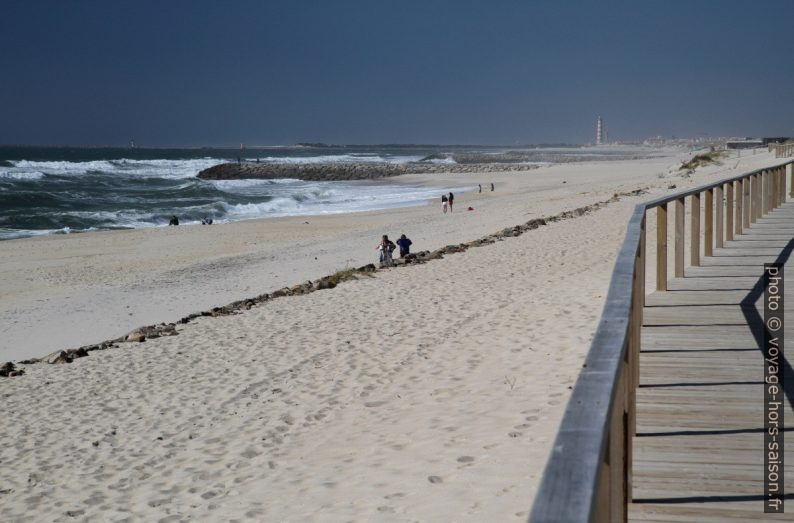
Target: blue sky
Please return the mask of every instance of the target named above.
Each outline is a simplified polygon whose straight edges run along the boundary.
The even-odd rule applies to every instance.
[[[23,2],[1,0],[0,15],[0,144],[125,144],[131,139],[150,145],[289,144],[299,142],[358,143],[464,143],[499,144],[591,141],[597,113],[604,116],[611,138],[627,139],[651,136],[744,135],[794,135],[794,2],[789,0],[748,2],[727,0],[653,1],[432,1],[319,1]]]

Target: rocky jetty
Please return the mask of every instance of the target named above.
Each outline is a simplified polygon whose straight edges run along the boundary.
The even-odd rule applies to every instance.
[[[512,163],[435,163],[417,162],[396,164],[391,163],[255,163],[227,163],[214,166],[197,173],[198,178],[212,180],[239,179],[272,179],[287,178],[316,181],[353,180],[375,179],[406,174],[445,173],[470,173],[520,171],[527,171],[538,167],[532,164]]]

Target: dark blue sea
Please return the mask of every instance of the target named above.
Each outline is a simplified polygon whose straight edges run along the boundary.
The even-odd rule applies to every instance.
[[[100,230],[165,226],[172,215],[177,215],[182,223],[199,223],[205,216],[219,223],[252,218],[352,212],[422,204],[446,190],[400,184],[353,182],[310,182],[291,179],[208,181],[195,178],[198,172],[213,165],[238,159],[267,162],[405,162],[416,161],[435,152],[435,148],[301,147],[246,149],[198,148],[131,148],[11,147],[0,147],[0,240],[27,236]]]

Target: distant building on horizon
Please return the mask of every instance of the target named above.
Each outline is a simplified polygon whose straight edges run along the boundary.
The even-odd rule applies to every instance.
[[[601,116],[597,116],[596,137],[596,145],[601,145],[604,141],[604,133],[603,120]]]

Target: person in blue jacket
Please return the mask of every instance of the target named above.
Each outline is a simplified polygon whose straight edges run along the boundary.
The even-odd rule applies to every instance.
[[[400,249],[400,258],[405,258],[405,256],[409,254],[410,250],[410,246],[413,242],[407,238],[405,234],[402,234],[396,242]]]

